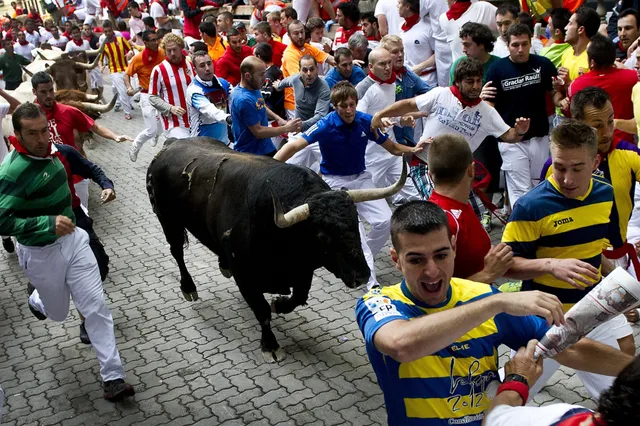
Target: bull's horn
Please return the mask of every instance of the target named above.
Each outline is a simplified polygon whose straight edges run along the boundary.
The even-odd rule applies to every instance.
[[[403,161],[403,168],[402,173],[398,181],[391,186],[385,188],[365,189],[348,190],[347,192],[352,199],[354,203],[383,199],[392,196],[401,190],[405,183],[407,176],[407,165],[405,161]]]
[[[274,208],[274,220],[276,225],[280,228],[287,228],[307,219],[310,215],[309,205],[306,203],[291,210],[285,214],[283,211],[281,204],[278,198],[274,194],[270,189]]]
[[[85,64],[80,62],[76,62],[76,65],[83,69],[90,70],[96,68],[100,61],[102,53],[103,53],[105,47],[106,41],[101,44],[101,45],[99,49],[95,52],[96,56],[94,60],[91,64]],[[87,53],[89,56],[89,51]]]
[[[37,50],[36,52],[41,59],[44,60],[49,61],[51,60],[47,58],[40,52],[42,51]]]
[[[33,77],[34,73],[33,73],[26,68],[26,67],[21,65],[22,70],[30,77]]]
[[[112,99],[110,103],[106,105],[101,105],[93,103],[87,102],[81,102],[84,108],[88,111],[99,113],[104,113],[108,112],[113,109],[117,100],[117,94],[115,94]]]
[[[99,100],[100,96],[101,95],[95,94],[86,94],[85,97],[87,101],[91,101],[96,102]]]

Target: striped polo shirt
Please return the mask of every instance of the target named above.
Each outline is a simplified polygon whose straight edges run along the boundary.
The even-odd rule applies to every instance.
[[[498,368],[498,346],[504,344],[513,349],[518,349],[532,339],[540,339],[549,328],[544,320],[534,316],[516,317],[501,313],[474,328],[443,349],[428,356],[409,362],[401,363],[377,350],[374,344],[375,333],[388,322],[399,320],[409,320],[444,311],[491,296],[499,291],[486,284],[452,278],[445,302],[435,306],[429,306],[414,297],[405,282],[392,286],[373,289],[358,300],[356,307],[356,319],[365,340],[367,353],[384,395],[389,425],[428,426],[461,425],[480,426],[499,383]]]
[[[600,270],[602,251],[609,246],[609,225],[614,196],[612,185],[601,177],[594,175],[586,194],[576,199],[569,199],[562,194],[552,175],[520,199],[516,204],[503,233],[502,241],[512,247],[515,256],[531,259],[551,258],[560,259],[578,259],[588,263]],[[581,299],[586,293],[563,281],[557,279],[550,274],[544,274],[532,280],[523,281],[523,290],[539,290],[556,295],[567,310]],[[600,275],[592,284],[600,282]]]
[[[101,60],[106,56],[108,60],[111,73],[117,73],[126,71],[128,64],[126,59],[126,55],[131,49],[129,42],[121,36],[116,36],[112,42],[106,42],[104,50]]]
[[[185,114],[181,116],[170,114],[170,116],[162,116],[165,130],[169,130],[175,127],[189,128],[188,112],[188,107],[186,99],[187,89],[195,74],[193,66],[191,62],[183,60],[182,64],[176,65],[171,63],[166,59],[154,67],[151,74],[149,85],[149,94],[158,96],[171,105],[181,107],[185,110]]]

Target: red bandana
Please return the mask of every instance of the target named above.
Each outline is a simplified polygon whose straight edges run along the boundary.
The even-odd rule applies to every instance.
[[[447,18],[450,20],[455,20],[459,19],[461,15],[465,13],[471,5],[470,0],[457,0],[450,8],[446,13]]]
[[[411,29],[420,19],[420,15],[419,14],[415,14],[405,18],[405,22],[401,25],[401,30],[406,32],[407,31]]]
[[[150,50],[152,49],[145,48],[142,52],[142,59],[144,64],[152,63],[157,57],[158,53],[158,51]]]
[[[30,43],[26,40],[22,41],[20,40],[18,41],[20,45],[25,46],[29,44]]]
[[[379,37],[373,36],[369,36],[368,35],[367,40],[372,41],[379,41],[382,39],[378,36]]]
[[[458,87],[454,85],[449,87],[452,93],[461,103],[464,107],[473,107],[477,105],[481,102],[482,99],[480,98],[477,99],[472,101],[464,99],[460,92]]]
[[[82,40],[77,40],[73,38],[72,39],[72,40],[76,46],[80,46],[79,47],[83,45],[83,40],[81,39]]]
[[[371,71],[369,73],[369,77],[375,81],[381,84],[394,84],[396,80],[396,76],[395,72],[393,72],[388,80],[383,80],[379,78]]]
[[[361,30],[361,27],[357,25],[355,25],[348,30],[343,27],[342,26],[343,32],[343,39],[348,41],[352,35],[356,33],[356,31]]]

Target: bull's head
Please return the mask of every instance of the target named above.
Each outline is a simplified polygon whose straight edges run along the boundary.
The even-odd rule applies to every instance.
[[[287,228],[303,221],[309,221],[315,232],[318,244],[323,254],[323,266],[344,282],[349,288],[354,288],[368,281],[370,274],[361,246],[358,215],[355,203],[387,198],[397,193],[404,185],[407,175],[407,166],[403,163],[403,171],[399,180],[393,185],[385,188],[365,189],[341,191],[328,191],[316,194],[310,197],[308,202],[285,213],[279,201],[272,193],[275,221],[276,225],[281,228]]]

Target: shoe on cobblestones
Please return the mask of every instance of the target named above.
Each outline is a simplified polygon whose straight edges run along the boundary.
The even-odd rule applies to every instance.
[[[2,245],[6,252],[9,253],[14,253],[15,249],[15,246],[11,237],[7,237],[9,238],[3,238],[2,241]]]
[[[79,338],[80,336],[80,341],[84,344],[90,345],[91,341],[89,337],[85,326],[85,322],[83,320],[80,325],[80,331]]]
[[[158,143],[159,139],[159,136],[157,136],[153,138],[151,142],[151,147],[155,147]]]
[[[48,317],[33,307],[28,300],[28,305],[31,312],[38,320],[44,320]],[[35,287],[29,282],[27,287],[29,296],[35,291]]]
[[[137,149],[132,145],[129,151],[129,155],[130,161],[135,162],[136,162],[139,150]]]
[[[118,379],[114,380],[105,382],[103,386],[104,392],[104,398],[112,402],[117,402],[122,400],[125,398],[135,395],[135,391],[131,385],[127,383],[122,379]]]

